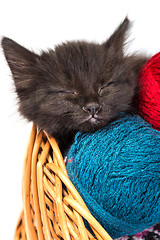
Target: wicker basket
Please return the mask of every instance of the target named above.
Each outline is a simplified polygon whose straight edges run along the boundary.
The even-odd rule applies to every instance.
[[[24,209],[20,216],[16,229],[14,240],[49,240],[53,239],[58,240],[85,240],[89,239],[110,240],[112,239],[104,229],[90,213],[81,197],[69,179],[67,173],[64,161],[55,139],[43,131],[39,131],[35,126],[33,126],[29,141],[24,164],[22,193]],[[85,227],[83,218],[87,220],[91,227],[95,235],[94,237]]]

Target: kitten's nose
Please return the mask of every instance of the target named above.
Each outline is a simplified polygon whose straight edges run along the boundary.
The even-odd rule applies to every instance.
[[[98,113],[100,109],[100,105],[97,103],[92,102],[94,103],[89,103],[84,107],[83,108],[84,111],[89,113],[89,114],[93,116]]]

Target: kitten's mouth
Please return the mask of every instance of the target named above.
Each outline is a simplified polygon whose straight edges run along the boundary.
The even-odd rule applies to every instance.
[[[90,122],[91,124],[95,124],[100,123],[100,118],[96,115],[93,116],[91,115],[89,116],[80,123]]]
[[[91,117],[87,120],[94,124],[95,123],[101,122],[97,119],[99,118]]]
[[[105,124],[104,120],[97,115],[92,115],[94,116],[89,115],[89,116],[83,119],[79,124],[78,131],[91,132],[93,132],[99,129],[105,125]]]

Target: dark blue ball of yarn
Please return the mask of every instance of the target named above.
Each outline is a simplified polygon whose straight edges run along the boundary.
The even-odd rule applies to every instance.
[[[94,133],[77,133],[73,144],[67,154],[67,170],[71,180],[79,192],[93,215],[113,238],[116,238],[128,234],[133,234],[151,226],[155,223],[160,221],[160,132],[152,128],[150,124],[138,116],[122,114],[121,118],[111,123],[104,128]]]

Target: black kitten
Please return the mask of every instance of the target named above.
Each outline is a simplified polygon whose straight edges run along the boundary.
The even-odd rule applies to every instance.
[[[124,111],[130,111],[134,99],[137,86],[137,76],[141,68],[145,62],[146,58],[134,55],[128,56],[124,56],[124,46],[126,34],[130,24],[128,19],[126,18],[109,39],[104,44],[90,43],[84,41],[70,42],[56,46],[55,50],[49,50],[38,55],[26,49],[7,37],[2,39],[2,45],[4,53],[12,73],[19,100],[19,110],[22,115],[58,139],[62,145],[65,141],[69,142],[73,135],[78,131],[94,131],[104,126],[110,121],[117,116],[118,113]]]

